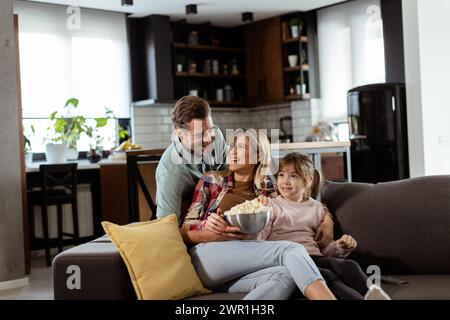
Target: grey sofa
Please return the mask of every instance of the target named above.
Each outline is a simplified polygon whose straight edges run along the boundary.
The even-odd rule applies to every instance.
[[[364,270],[371,265],[379,266],[384,276],[394,275],[392,283],[382,282],[382,286],[393,299],[450,299],[450,176],[431,176],[377,184],[347,183],[328,183],[323,189],[322,200],[329,208],[335,217],[335,237],[345,233],[352,234],[358,241],[358,248],[350,257],[360,263]],[[114,245],[105,236],[89,243],[75,247],[56,256],[53,263],[54,289],[54,299],[136,299],[126,267]],[[81,272],[81,289],[68,289],[66,283],[68,276],[67,267],[71,265],[79,265]],[[221,293],[199,296],[191,299],[241,299],[244,295]],[[403,280],[408,283],[400,284],[395,280]]]

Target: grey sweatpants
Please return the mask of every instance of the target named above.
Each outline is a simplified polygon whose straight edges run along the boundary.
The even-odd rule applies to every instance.
[[[246,240],[242,241],[210,242],[196,245],[190,251],[194,266],[205,287],[215,291],[250,293],[244,299],[272,299],[276,300],[287,299],[298,287],[303,294],[305,289],[314,281],[323,279],[318,269],[310,257],[303,245],[288,241],[267,241]]]

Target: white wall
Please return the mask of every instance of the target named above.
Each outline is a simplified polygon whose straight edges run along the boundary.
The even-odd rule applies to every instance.
[[[408,128],[411,176],[416,176],[442,174],[450,174],[450,102],[448,96],[450,89],[450,22],[449,18],[450,12],[450,0],[402,0],[405,50],[405,72],[407,89],[408,123]]]

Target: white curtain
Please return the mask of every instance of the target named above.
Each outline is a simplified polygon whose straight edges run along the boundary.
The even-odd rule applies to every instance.
[[[334,122],[347,122],[347,91],[355,87],[373,83],[381,83],[385,82],[384,44],[381,14],[380,0],[362,0],[347,3],[323,9],[318,11],[318,37],[320,72],[320,84],[322,104],[322,118]]]
[[[14,12],[19,15],[19,36],[23,114],[23,118],[46,118],[54,111],[61,110],[66,100],[72,97],[79,98],[78,112],[86,117],[99,117],[104,115],[106,107],[112,109],[117,117],[127,118],[130,116],[131,92],[129,62],[125,14],[81,8],[78,16],[76,11],[68,6],[45,4],[21,1],[14,1]]]

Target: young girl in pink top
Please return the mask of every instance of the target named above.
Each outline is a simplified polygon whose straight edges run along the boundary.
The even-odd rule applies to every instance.
[[[313,163],[309,157],[300,153],[291,153],[284,157],[280,162],[277,178],[277,189],[280,196],[269,200],[265,198],[260,201],[265,202],[269,201],[273,209],[272,220],[257,238],[261,240],[288,240],[302,244],[315,262],[330,288],[338,299],[344,299],[361,300],[368,291],[367,282],[367,277],[356,261],[344,259],[358,246],[356,240],[349,235],[343,235],[340,239],[331,242],[326,246],[321,248],[314,239],[317,228],[325,216],[322,203],[313,199],[319,193],[322,182],[320,172],[314,169]]]

